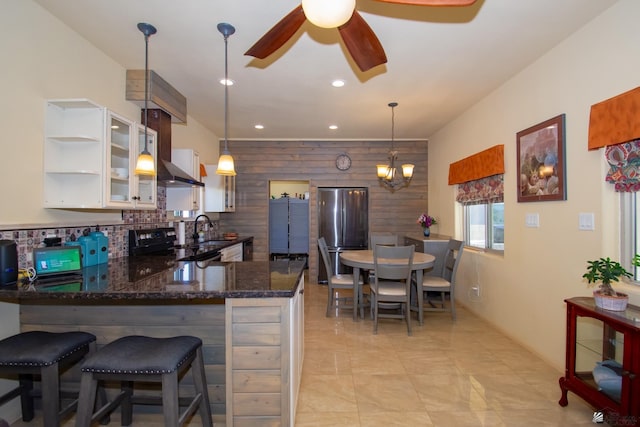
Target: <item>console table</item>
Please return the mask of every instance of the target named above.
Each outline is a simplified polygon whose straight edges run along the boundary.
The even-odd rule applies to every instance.
[[[596,307],[593,298],[585,297],[576,297],[565,300],[567,309],[566,324],[566,362],[565,375],[559,379],[562,396],[558,403],[562,406],[568,406],[567,393],[571,391],[593,406],[595,411],[601,412],[604,420],[611,425],[640,426],[640,307],[629,305],[626,310],[620,312],[601,309]],[[604,361],[614,361],[621,366],[618,376],[606,376],[606,384],[602,379],[599,386],[594,377],[594,368]]]

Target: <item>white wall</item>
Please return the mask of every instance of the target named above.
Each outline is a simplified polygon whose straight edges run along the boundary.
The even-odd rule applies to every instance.
[[[140,108],[133,103],[125,100],[126,69],[115,62],[30,0],[4,0],[0,17],[0,55],[2,59],[2,77],[0,81],[0,126],[2,130],[0,142],[0,229],[7,226],[49,224],[66,225],[117,223],[121,221],[121,211],[93,211],[47,210],[42,208],[43,154],[43,137],[45,100],[53,98],[88,98],[132,120],[140,120]],[[173,146],[177,148],[193,148],[198,151],[203,162],[217,162],[219,138],[188,116],[188,125],[173,125]],[[0,303],[0,338],[19,332],[17,304]],[[19,400],[0,408],[0,417],[12,421],[19,417]],[[12,383],[0,380],[0,395],[8,390]],[[161,76],[163,70],[156,70]]]
[[[42,208],[44,100],[54,98],[88,98],[130,119],[140,121],[140,108],[132,102],[125,100],[126,69],[89,43],[31,0],[9,0],[3,2],[0,17],[0,53],[3,59],[0,91],[2,98],[0,105],[0,127],[3,131],[0,137],[0,198],[3,202],[0,214],[0,227],[12,224],[80,224],[111,223],[120,221],[120,211],[95,211],[46,210]],[[218,138],[188,116],[188,125],[173,125],[173,146],[177,148],[193,148],[198,151],[203,162],[216,162],[218,155]],[[155,70],[161,75],[163,70]]]
[[[565,299],[574,296],[589,295],[592,290],[581,278],[586,268],[586,261],[603,256],[619,259],[619,211],[617,194],[603,181],[607,170],[603,157],[603,150],[587,151],[589,114],[591,105],[636,87],[640,82],[637,71],[640,67],[640,34],[636,29],[640,3],[634,0],[622,0],[574,34],[430,138],[429,151],[429,204],[431,213],[440,218],[440,233],[462,236],[461,211],[455,202],[455,186],[449,186],[440,177],[447,176],[450,163],[497,144],[505,144],[505,257],[470,251],[464,254],[460,267],[456,295],[459,301],[540,355],[560,370],[564,368],[565,346]],[[517,203],[516,132],[563,113],[566,114],[566,159],[567,201]],[[595,212],[595,231],[578,231],[578,215],[582,212]],[[526,213],[539,213],[540,228],[525,228]],[[640,304],[640,289],[629,287],[632,303]],[[470,298],[469,286],[480,285],[481,298]]]

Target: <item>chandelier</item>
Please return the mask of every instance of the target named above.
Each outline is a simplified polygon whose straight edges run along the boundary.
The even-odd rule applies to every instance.
[[[377,169],[377,174],[380,184],[386,187],[393,192],[394,191],[403,187],[408,186],[413,176],[414,164],[401,164],[402,173],[401,177],[397,172],[395,163],[396,163],[398,151],[394,149],[395,114],[394,110],[398,103],[396,102],[392,102],[387,105],[392,109],[391,132],[391,149],[389,152],[389,164],[380,164],[376,165]]]

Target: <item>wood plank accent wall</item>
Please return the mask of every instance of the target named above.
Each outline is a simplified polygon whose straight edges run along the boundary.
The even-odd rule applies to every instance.
[[[236,180],[236,213],[220,213],[220,230],[234,230],[243,235],[254,235],[254,260],[266,260],[269,256],[268,216],[269,184],[271,180],[308,180],[310,185],[310,224],[309,277],[312,282],[317,281],[318,269],[317,239],[318,235],[317,210],[317,187],[367,187],[369,191],[369,232],[387,231],[400,235],[421,232],[416,220],[422,212],[427,212],[427,193],[428,189],[427,176],[428,141],[415,141],[395,141],[394,146],[398,153],[398,163],[415,163],[414,177],[409,187],[392,192],[378,184],[375,164],[388,163],[388,153],[391,147],[390,141],[230,141],[229,149],[234,158],[237,173]],[[347,171],[339,171],[334,164],[337,154],[346,153],[352,158],[352,167]]]

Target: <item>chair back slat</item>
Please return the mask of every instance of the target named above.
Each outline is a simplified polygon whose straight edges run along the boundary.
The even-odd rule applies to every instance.
[[[464,245],[462,241],[451,239],[450,238],[445,256],[442,277],[451,283],[455,283],[455,277],[456,273],[462,253]]]
[[[374,247],[374,265],[376,280],[382,279],[397,280],[406,280],[410,283],[414,251],[415,249],[414,245],[404,246],[390,246],[378,245]]]
[[[370,250],[374,250],[376,246],[380,245],[391,246],[397,246],[398,239],[396,235],[392,234],[371,234],[370,239]]]
[[[318,245],[320,252],[322,258],[324,263],[327,275],[329,281],[333,275],[333,272],[327,246],[326,241],[324,237],[320,237],[318,240]]]

